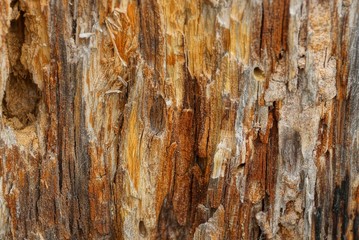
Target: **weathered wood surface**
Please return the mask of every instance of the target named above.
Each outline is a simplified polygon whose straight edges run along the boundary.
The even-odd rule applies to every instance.
[[[98,0],[0,0],[0,239],[327,239],[359,239],[359,75],[359,0]]]

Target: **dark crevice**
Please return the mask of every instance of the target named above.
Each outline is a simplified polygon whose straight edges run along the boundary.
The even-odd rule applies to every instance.
[[[167,199],[170,197],[166,196],[162,203],[157,225],[157,238],[155,239],[186,239],[186,228],[182,226],[177,222],[175,214],[173,210],[173,203]]]
[[[353,223],[353,235],[354,239],[359,239],[359,213],[357,210]]]
[[[280,60],[283,55],[282,52],[284,52],[287,48],[287,38],[288,32],[289,18],[290,4],[288,0],[284,0],[284,3],[282,17],[282,27],[281,32],[282,36],[281,43],[281,51],[277,57],[278,57]]]
[[[259,56],[261,60],[262,51],[263,39],[264,23],[264,16],[265,18],[264,11],[264,5],[262,1],[261,8],[262,17],[261,20],[260,37],[259,55]]]
[[[166,121],[166,104],[164,98],[161,96],[159,95],[155,97],[152,105],[150,109],[150,123],[151,129],[153,132],[160,133],[165,129]]]
[[[77,11],[76,13],[77,7],[77,0],[70,0],[69,4],[71,7],[69,8],[71,17],[72,19],[72,26],[71,30],[72,36],[74,40],[76,39],[77,25]]]
[[[317,207],[316,212],[315,210],[314,216],[315,222],[314,220],[315,230],[315,238],[316,240],[320,240],[321,238],[321,233],[322,217],[322,209],[321,207]]]
[[[12,0],[10,4],[10,7],[13,8],[14,8],[15,4],[18,3],[18,0]]]
[[[334,240],[339,238],[338,233],[339,228],[341,225],[341,239],[345,239],[346,230],[347,230],[349,223],[348,205],[349,201],[350,182],[348,174],[347,174],[341,183],[340,186],[336,186],[335,190],[334,191],[333,202],[333,206],[332,210],[334,214],[333,215],[333,236]]]
[[[195,157],[195,162],[200,168],[202,172],[202,174],[204,174],[206,169],[208,160],[207,157],[199,157],[197,154]]]
[[[141,220],[139,223],[139,232],[142,237],[146,238],[147,236],[147,231],[146,227],[144,223],[145,222]]]
[[[14,12],[18,11],[18,16],[10,22],[10,26],[8,34],[6,36],[6,42],[10,67],[9,76],[6,84],[5,95],[2,102],[3,115],[5,116],[6,122],[7,124],[15,129],[22,129],[34,122],[38,113],[38,105],[40,98],[40,91],[35,83],[34,83],[32,75],[21,62],[22,51],[22,47],[25,41],[26,34],[25,25],[25,12],[20,10],[16,1],[11,3]]]
[[[41,186],[41,170],[42,169],[38,168],[37,173],[38,174],[37,179],[37,183],[35,184],[39,187],[36,187],[36,192],[35,209],[35,217],[36,221],[39,221],[39,204],[41,192],[40,191],[40,187],[38,186]]]

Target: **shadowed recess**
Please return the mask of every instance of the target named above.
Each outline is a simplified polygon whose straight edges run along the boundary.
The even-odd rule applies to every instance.
[[[166,122],[165,121],[166,104],[165,101],[162,96],[158,95],[159,96],[156,96],[151,107],[150,112],[150,125],[152,130],[156,133],[158,133],[162,132],[165,127]]]
[[[18,4],[14,4],[13,11],[18,13],[17,17],[11,20],[9,31],[6,37],[6,41],[10,66],[9,76],[6,84],[5,95],[2,104],[3,113],[7,120],[7,124],[11,126],[15,129],[21,129],[29,125],[35,121],[37,113],[37,108],[40,97],[40,91],[37,86],[33,81],[32,75],[24,66],[21,62],[22,48],[25,41],[25,12],[18,9]]]

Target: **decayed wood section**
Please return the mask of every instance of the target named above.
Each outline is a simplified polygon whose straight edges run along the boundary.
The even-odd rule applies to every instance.
[[[359,0],[137,0],[0,0],[0,239],[359,239]]]

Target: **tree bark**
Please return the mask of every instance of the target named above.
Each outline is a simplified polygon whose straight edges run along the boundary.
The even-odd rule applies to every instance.
[[[359,0],[91,0],[0,0],[0,239],[350,239],[359,239]]]

